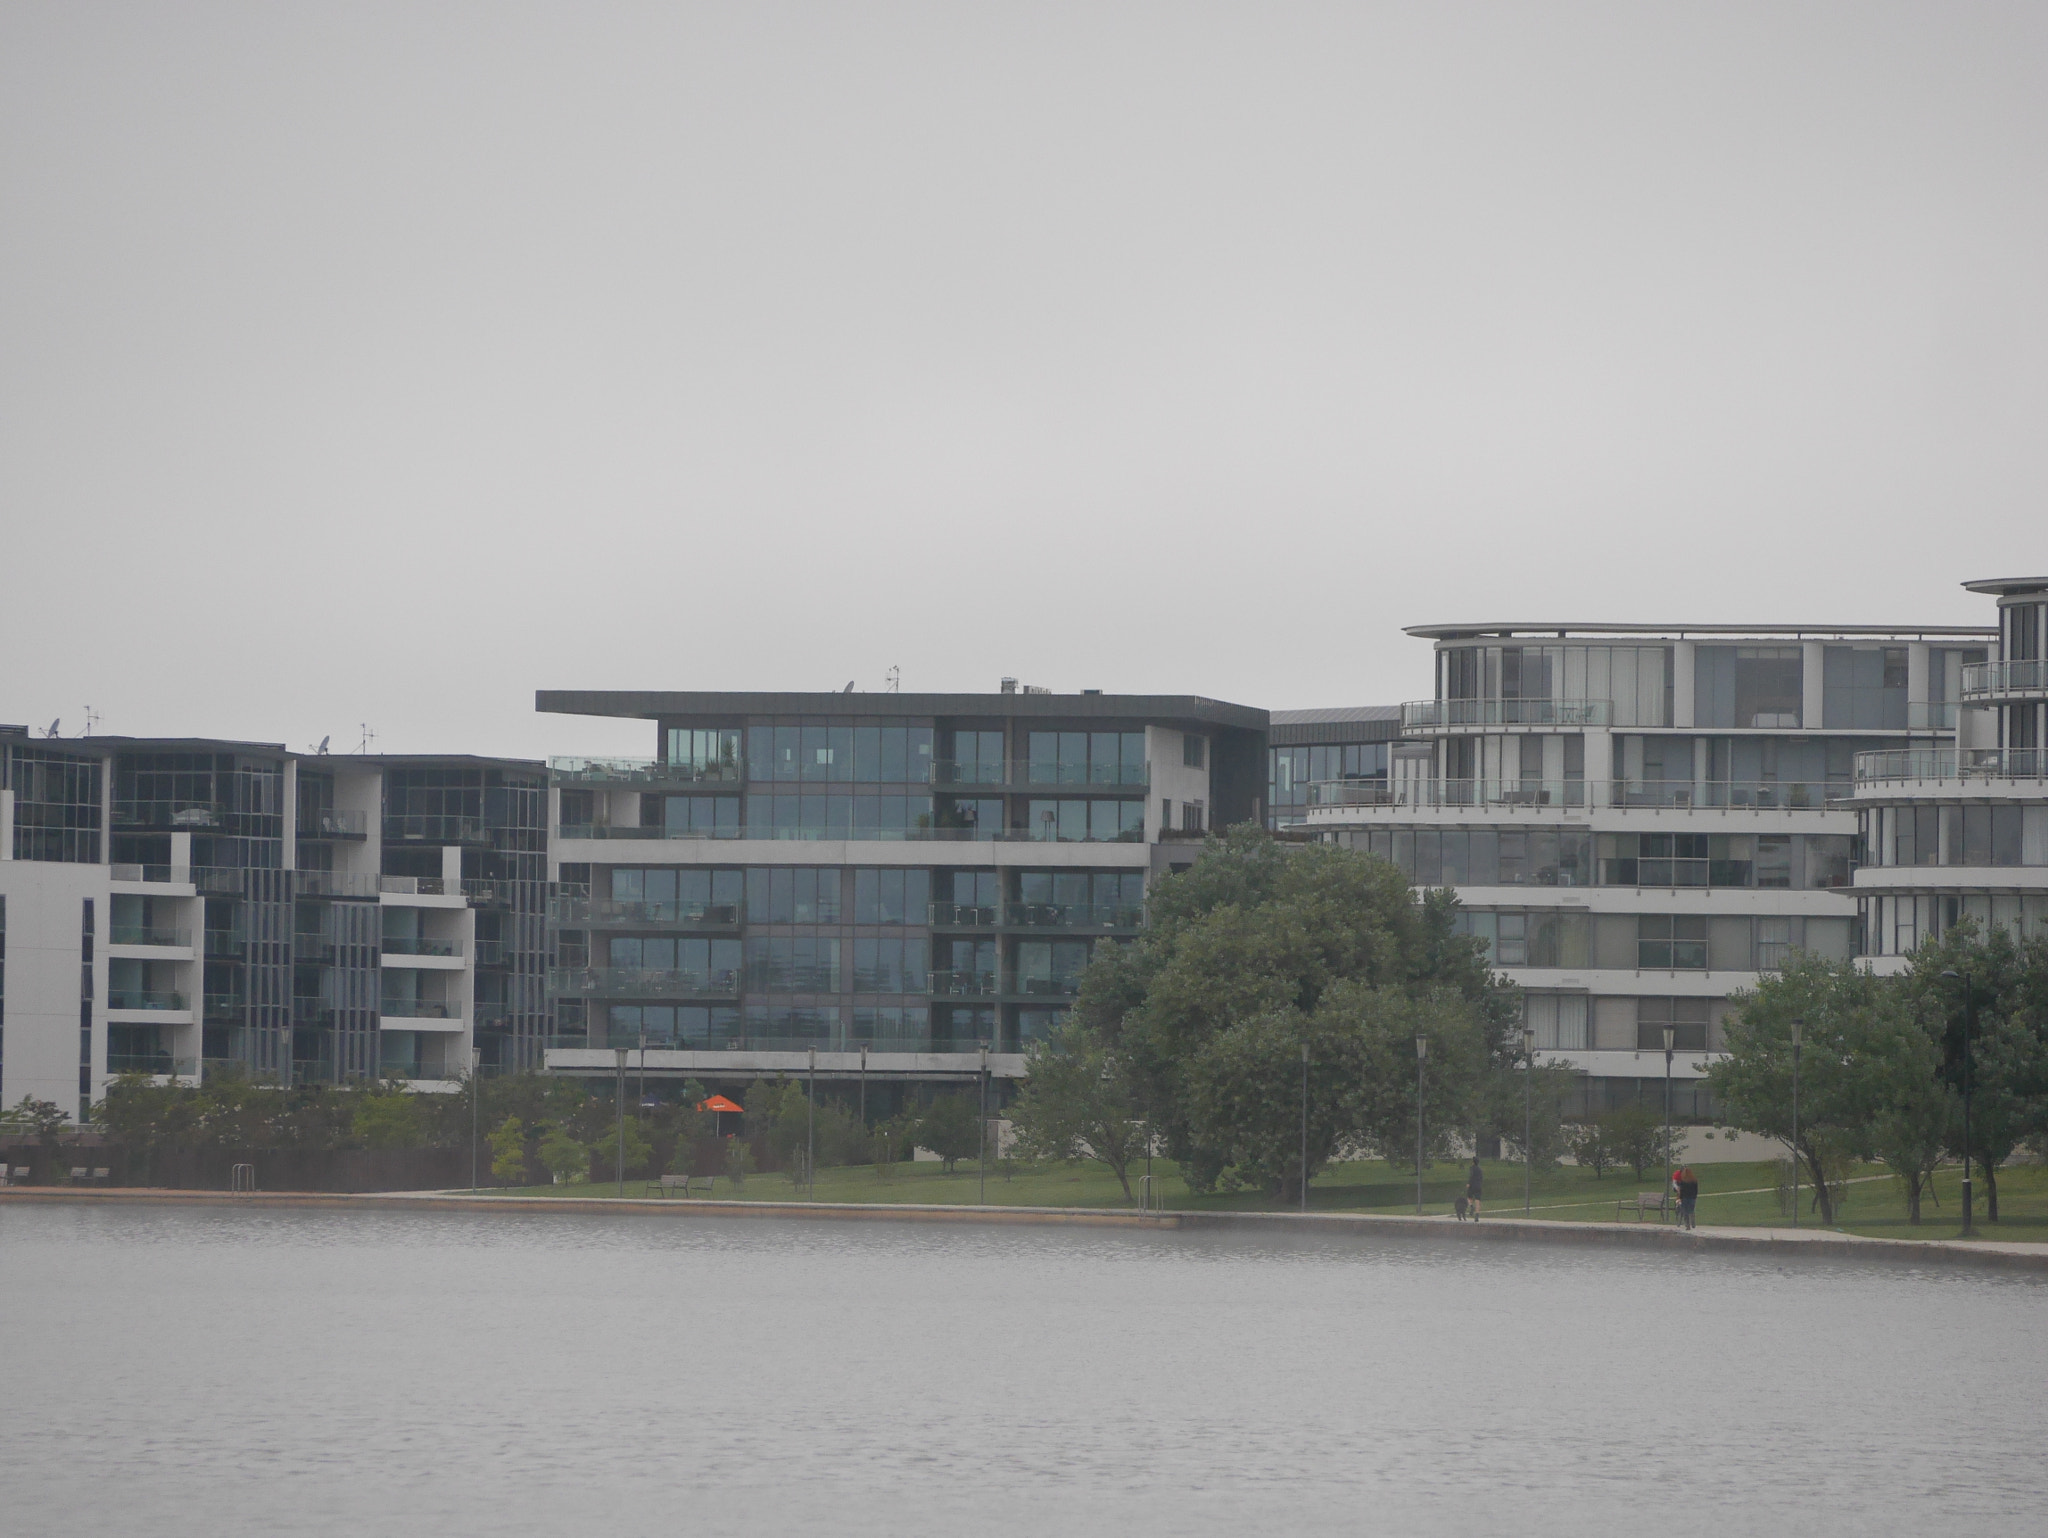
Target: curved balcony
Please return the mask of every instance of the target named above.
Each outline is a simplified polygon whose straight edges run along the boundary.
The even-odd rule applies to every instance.
[[[1941,749],[1878,750],[1856,754],[1853,773],[1857,785],[1919,781],[1953,781],[1961,785],[2000,780],[2048,780],[2048,749]]]
[[[1425,733],[1460,729],[1565,728],[1602,727],[1612,724],[1611,701],[1584,699],[1438,699],[1403,702],[1400,710],[1403,733]]]
[[[1963,699],[1972,703],[1991,703],[2005,699],[2032,701],[2048,697],[2048,659],[2015,659],[1964,665],[1962,669],[1961,694]]]

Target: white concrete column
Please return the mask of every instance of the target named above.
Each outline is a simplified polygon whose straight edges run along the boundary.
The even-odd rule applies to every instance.
[[[1912,725],[1912,713],[1914,705],[1923,705],[1931,700],[1930,685],[1930,646],[1924,642],[1910,642],[1908,646],[1908,681],[1909,729]],[[1927,730],[1937,729],[1938,723],[1930,718],[1923,723]]]
[[[190,832],[175,832],[170,833],[170,864],[173,871],[182,870],[189,871],[191,864],[191,852],[192,836]]]
[[[441,851],[442,861],[442,876],[444,881],[452,884],[449,890],[453,893],[459,893],[462,876],[462,849],[458,846],[443,846]]]
[[[1677,728],[1691,728],[1695,726],[1696,643],[1681,640],[1674,643],[1673,669],[1673,718],[1671,725]]]
[[[1612,794],[1611,789],[1595,790],[1590,787],[1595,783],[1607,787],[1613,776],[1611,731],[1603,728],[1589,728],[1583,733],[1584,745],[1584,771],[1589,787],[1586,793],[1588,806],[1607,805]]]
[[[1822,642],[1808,641],[1802,643],[1803,661],[1803,679],[1801,724],[1804,729],[1821,728],[1826,724],[1823,719],[1824,682],[1824,647]]]

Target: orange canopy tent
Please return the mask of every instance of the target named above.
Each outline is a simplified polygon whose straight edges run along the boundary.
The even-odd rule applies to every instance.
[[[721,1094],[715,1094],[699,1103],[698,1111],[743,1113],[743,1107]]]

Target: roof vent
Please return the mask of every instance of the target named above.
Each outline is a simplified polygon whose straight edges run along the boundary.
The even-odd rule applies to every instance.
[[[1005,677],[1000,680],[1000,692],[1006,695],[1018,693],[1018,680],[1013,677]]]
[[[1100,696],[1103,691],[1099,689],[1084,689],[1080,691],[1083,696]]]
[[[1025,684],[1021,686],[1021,692],[1028,695],[1050,695],[1053,691],[1048,687]]]

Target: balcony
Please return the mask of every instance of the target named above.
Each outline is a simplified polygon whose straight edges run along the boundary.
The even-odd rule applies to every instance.
[[[738,903],[611,900],[569,895],[557,897],[552,907],[558,923],[612,927],[699,925],[729,927],[741,922]]]
[[[337,950],[336,944],[331,938],[318,934],[300,933],[293,936],[293,960],[300,964],[316,964],[332,962]]]
[[[124,924],[110,925],[108,939],[110,944],[118,946],[140,946],[189,948],[192,936],[189,930],[161,926]]]
[[[1945,749],[1884,750],[1857,754],[1854,763],[1855,780],[1859,785],[1884,782],[1933,781],[1982,782],[1996,780],[2048,780],[2048,749]]]
[[[2036,698],[2048,693],[2048,659],[2014,659],[1965,665],[1962,669],[1961,693],[1964,700],[1982,704],[2001,698]]]
[[[246,957],[247,943],[243,937],[230,931],[209,929],[204,932],[204,955],[208,960],[239,961]]]
[[[1938,731],[1955,730],[1958,718],[1958,704],[1953,701],[1912,701],[1908,703],[1907,730],[1912,731]]]
[[[444,1021],[462,1019],[462,1010],[460,1004],[432,1001],[393,999],[380,1001],[379,1010],[380,1019],[401,1021],[409,1019]],[[403,1024],[392,1028],[404,1029]]]
[[[108,1053],[106,1071],[109,1075],[138,1074],[157,1076],[197,1076],[200,1064],[196,1058],[177,1058],[166,1052]]]
[[[373,872],[343,872],[323,870],[297,870],[292,873],[295,895],[308,898],[345,899],[371,899],[377,897],[382,888],[379,876]]]
[[[845,1029],[811,1036],[776,1036],[746,1034],[736,1030],[703,1038],[641,1037],[636,1033],[594,1031],[586,1035],[565,1035],[546,1038],[546,1051],[638,1052],[644,1047],[647,1052],[807,1052],[859,1054],[942,1054],[966,1056],[980,1052],[980,1041],[939,1038],[922,1034],[857,1038]]]
[[[972,969],[968,970],[938,970],[930,973],[930,992],[935,997],[996,997],[1000,991],[1000,976],[993,970]]]
[[[489,846],[490,838],[484,818],[450,814],[387,814],[383,820],[383,837],[385,842]]]
[[[1607,700],[1497,699],[1447,699],[1404,702],[1401,707],[1401,724],[1404,732],[1425,732],[1449,728],[1602,727],[1611,724],[1612,704]]]
[[[1011,927],[1118,929],[1138,929],[1144,924],[1142,904],[1078,904],[1012,903],[1005,907],[1005,923]]]
[[[387,936],[381,940],[381,953],[387,955],[446,958],[455,958],[463,955],[461,942],[414,936]]]
[[[738,782],[744,779],[744,767],[736,762],[697,765],[646,759],[616,758],[558,757],[550,759],[550,771],[558,783],[581,786],[613,786],[630,787],[684,785],[711,782]]]
[[[207,993],[202,998],[204,1023],[239,1025],[243,1020],[244,1001],[241,996],[230,993]]]
[[[204,831],[226,828],[230,815],[228,808],[216,802],[170,798],[116,799],[111,806],[112,827],[128,831]]]
[[[474,942],[474,961],[478,967],[500,967],[510,964],[509,949],[503,941],[492,939],[479,939]]]
[[[1016,974],[1012,976],[1010,992],[1017,995],[1069,998],[1079,994],[1081,973],[1037,975]]]
[[[151,864],[109,864],[109,880],[119,883],[170,883],[185,884],[191,881],[190,868]]]
[[[996,926],[999,920],[999,910],[993,905],[980,906],[946,902],[933,902],[928,904],[927,920],[930,926],[945,928],[979,928]]]
[[[905,829],[843,828],[820,827],[798,828],[755,824],[719,830],[673,830],[660,827],[610,827],[599,825],[559,825],[556,837],[564,841],[625,839],[657,841],[669,840],[732,839],[813,842],[837,841],[986,842],[1069,842],[1142,843],[1144,835],[1137,831],[1102,840],[1048,840],[1044,832],[1027,828],[987,829],[972,827],[922,827]]]
[[[326,809],[312,812],[301,807],[296,824],[296,836],[302,840],[326,841],[331,840],[362,841],[367,838],[368,814],[359,810],[342,810]]]
[[[105,1006],[112,1011],[148,1010],[183,1011],[189,1008],[189,996],[177,991],[140,989],[108,989]]]
[[[731,998],[740,993],[740,974],[734,970],[654,969],[589,967],[550,969],[548,990],[556,996],[629,999],[696,998]],[[837,991],[837,979],[808,978],[800,981],[766,983],[780,991]],[[830,969],[817,969],[828,976]]]
[[[1592,809],[1647,808],[1740,810],[1826,810],[1847,798],[1851,787],[1841,782],[1653,780],[1426,779],[1391,782],[1319,782],[1311,786],[1311,806],[1419,809]]]

